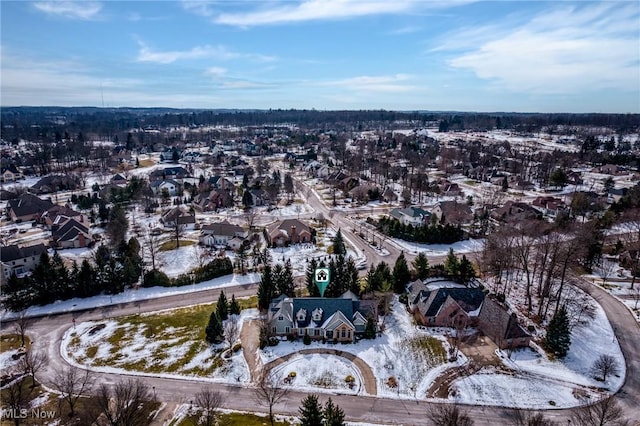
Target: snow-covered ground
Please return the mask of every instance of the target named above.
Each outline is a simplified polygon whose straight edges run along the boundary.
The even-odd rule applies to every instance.
[[[128,289],[123,292],[116,295],[100,295],[82,299],[78,298],[55,302],[51,304],[42,306],[32,306],[26,310],[27,316],[37,316],[76,311],[100,307],[108,306],[116,304],[133,302],[178,294],[190,293],[215,288],[219,288],[259,282],[260,278],[259,274],[238,275],[234,274],[221,277],[188,286],[176,287],[156,287],[133,289]],[[13,312],[3,311],[1,317],[3,321],[15,317],[19,314]]]
[[[287,362],[278,366],[273,369],[273,373],[282,381],[291,373],[295,373],[295,377],[291,381],[291,385],[297,390],[305,390],[311,392],[316,392],[319,388],[329,391],[337,391],[341,393],[348,393],[355,394],[364,393],[364,387],[362,378],[359,371],[352,362],[337,356],[321,354],[312,354],[310,355],[297,355]],[[349,376],[354,377],[353,388],[350,388],[345,379]]]
[[[151,328],[146,324],[129,322],[126,317],[119,320],[91,321],[80,323],[68,329],[62,339],[61,352],[64,359],[71,364],[89,368],[96,371],[179,378],[189,377],[201,380],[221,383],[246,384],[250,379],[249,371],[242,350],[234,353],[226,360],[221,355],[226,348],[225,344],[210,345],[200,339],[200,331],[191,329],[177,329],[169,327],[160,330]],[[243,311],[240,320],[241,325],[245,318],[254,318],[257,314],[256,309],[248,309]],[[145,316],[158,314],[146,313]],[[116,343],[111,343],[117,336]]]
[[[451,248],[455,254],[466,254],[483,250],[485,242],[485,239],[472,239],[464,240],[451,244],[425,244],[408,242],[400,239],[392,239],[394,243],[410,254],[411,253],[416,254],[420,252],[424,253],[428,256],[446,256]]]

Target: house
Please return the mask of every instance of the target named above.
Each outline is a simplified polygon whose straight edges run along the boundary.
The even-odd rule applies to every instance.
[[[317,297],[299,298],[293,298],[282,295],[272,301],[268,309],[267,320],[270,331],[274,336],[301,337],[307,335],[316,340],[326,339],[335,342],[353,342],[357,336],[363,335],[367,324],[367,316],[371,314],[352,293],[348,292],[338,298],[321,298]]]
[[[609,203],[618,202],[627,194],[628,190],[628,188],[612,188],[608,190],[608,201]]]
[[[393,202],[397,200],[399,198],[396,194],[391,188],[387,187],[383,193],[382,197],[383,201],[388,202]]]
[[[55,225],[60,225],[71,219],[77,220],[80,223],[85,226],[89,226],[89,223],[85,215],[72,209],[67,205],[63,206],[55,205],[43,212],[38,221],[51,229]]]
[[[465,203],[459,203],[455,201],[440,201],[431,211],[437,216],[442,224],[461,225],[471,223],[473,220],[473,213],[470,206]]]
[[[564,202],[560,199],[552,196],[540,196],[535,199],[531,204],[543,213],[543,214],[554,217],[560,212],[565,210],[566,206]]]
[[[41,199],[35,195],[28,193],[23,193],[19,198],[10,200],[8,201],[7,212],[7,216],[13,221],[25,221],[38,220],[43,212],[44,212],[55,205],[49,200],[45,200]]]
[[[429,223],[431,219],[431,213],[427,211],[417,207],[407,207],[409,208],[399,209],[397,208],[390,211],[390,216],[396,219],[404,225],[411,225],[415,227],[422,226]]]
[[[226,192],[214,189],[206,193],[200,193],[194,197],[191,204],[196,211],[205,212],[215,211],[221,207],[227,207],[233,204],[233,197]]]
[[[409,308],[418,323],[427,326],[451,326],[455,324],[463,324],[467,326],[476,326],[479,312],[485,298],[485,294],[481,289],[456,286],[430,288],[428,284],[420,287],[420,281],[409,284]]]
[[[174,167],[166,167],[168,168],[154,170],[149,176],[151,181],[158,180],[162,180],[171,179],[175,180],[179,182],[183,179],[189,176],[189,172],[181,166],[176,166]]]
[[[462,191],[457,183],[453,183],[446,179],[441,179],[437,184],[441,194],[447,196],[458,196],[462,195]]]
[[[207,246],[230,246],[230,241],[236,238],[241,239],[240,245],[248,235],[248,231],[239,226],[225,221],[204,225],[201,230],[201,233],[199,237],[199,242]]]
[[[32,246],[20,247],[16,245],[5,246],[0,249],[0,259],[2,266],[2,270],[5,280],[14,273],[18,276],[22,276],[27,273],[33,271],[39,262],[41,254],[46,252],[47,250],[44,244],[38,244]]]
[[[492,296],[486,295],[480,288],[470,288],[452,283],[437,278],[426,281],[418,280],[409,284],[407,288],[409,309],[418,323],[425,326],[434,326],[449,327],[462,325],[463,327],[474,326],[482,333],[491,339],[502,349],[528,346],[532,337],[519,325],[515,314],[510,312],[508,307],[498,302]]]
[[[534,219],[540,217],[540,212],[531,206],[523,202],[510,201],[506,202],[503,206],[493,210],[491,213],[491,217],[500,221],[515,220]]]
[[[624,167],[618,165],[612,164],[608,164],[593,168],[591,171],[593,173],[598,173],[612,175],[618,175],[625,174],[626,172]]]
[[[487,296],[480,310],[478,317],[478,329],[482,331],[484,335],[492,339],[500,349],[523,347],[528,346],[531,340],[531,336],[518,324],[516,314],[509,312],[508,308],[490,296]]]
[[[167,227],[175,227],[176,224],[185,228],[189,229],[193,229],[196,221],[195,218],[195,214],[189,212],[180,207],[176,207],[169,210],[162,214],[160,221]]]
[[[42,178],[31,187],[32,191],[37,194],[51,193],[64,190],[74,190],[78,188],[79,184],[79,180],[68,175],[50,175]]]
[[[0,182],[14,182],[19,179],[23,178],[24,176],[17,166],[10,164],[1,168],[0,173]]]
[[[311,228],[303,222],[297,219],[286,219],[274,223],[266,227],[264,233],[265,238],[270,246],[285,246],[291,244],[304,243],[308,243],[312,241],[313,233]]]
[[[265,190],[261,189],[252,189],[248,191],[251,193],[252,207],[256,207],[263,206],[269,204],[270,199],[268,194]]]
[[[80,248],[89,246],[93,241],[90,235],[88,227],[82,223],[73,218],[67,220],[61,224],[57,223],[51,226],[52,238],[52,242],[54,246],[62,248]]]
[[[116,174],[111,178],[110,183],[121,187],[127,185],[127,179],[123,176],[120,174]]]
[[[165,189],[168,191],[169,195],[173,196],[176,195],[180,188],[180,184],[176,181],[172,179],[166,180],[156,180],[151,182],[149,186],[154,195],[158,195],[162,194]]]

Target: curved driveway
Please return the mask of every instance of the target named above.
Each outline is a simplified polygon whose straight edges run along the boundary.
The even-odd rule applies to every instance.
[[[263,368],[267,371],[290,360],[292,358],[298,355],[317,354],[323,354],[336,356],[344,358],[352,362],[359,370],[363,379],[366,393],[371,396],[377,395],[377,388],[375,376],[369,365],[360,358],[351,353],[333,349],[315,348],[317,349],[304,349],[278,358],[266,364]]]

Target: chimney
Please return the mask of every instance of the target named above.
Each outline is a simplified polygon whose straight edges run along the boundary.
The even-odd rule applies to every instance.
[[[292,243],[295,243],[296,241],[295,236],[296,238],[296,227],[295,225],[291,225],[290,231],[291,229],[290,235],[290,239]]]

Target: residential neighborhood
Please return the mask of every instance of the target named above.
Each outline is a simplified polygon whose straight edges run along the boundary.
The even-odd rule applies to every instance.
[[[382,122],[388,129],[330,131],[287,125],[220,126],[213,130],[164,127],[124,129],[117,140],[130,140],[128,147],[97,132],[82,136],[92,157],[51,162],[43,174],[29,160],[44,142],[3,140],[2,246],[3,322],[32,316],[32,333],[56,329],[59,352],[47,355],[57,363],[107,377],[134,374],[171,396],[161,379],[177,379],[196,394],[204,382],[253,396],[268,378],[270,388],[308,394],[377,398],[385,404],[458,404],[471,411],[499,407],[534,410],[545,416],[550,408],[565,408],[568,416],[629,386],[628,362],[616,317],[598,298],[610,298],[620,316],[638,322],[639,173],[633,159],[640,146],[637,131],[616,135],[625,167],[602,167],[582,152],[582,139],[591,140],[592,126],[572,130],[585,132],[569,144],[561,144],[562,133],[519,133],[514,130],[440,131],[438,119],[421,126],[391,120]],[[55,371],[43,368],[37,378],[54,387]],[[45,350],[46,334],[33,334],[31,348]],[[320,290],[314,272],[327,269],[327,286]],[[3,360],[3,367],[19,375],[17,364]],[[604,372],[597,367],[603,356],[613,366]],[[68,145],[78,139],[71,133],[57,144]],[[276,406],[281,415],[296,416],[284,406]],[[593,158],[607,154],[599,147],[592,148]],[[181,134],[174,146],[162,142]],[[36,318],[54,317],[50,325]],[[7,353],[25,353],[17,347]]]

